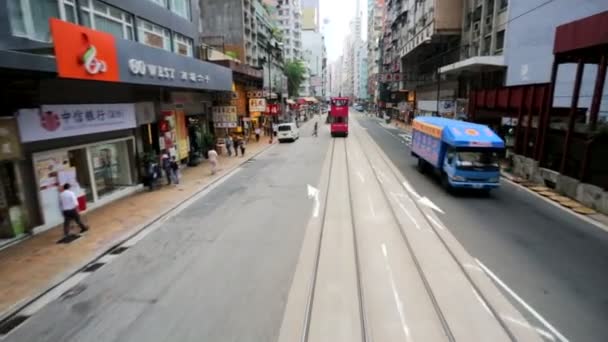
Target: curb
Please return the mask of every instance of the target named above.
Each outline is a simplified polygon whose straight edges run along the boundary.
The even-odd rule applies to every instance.
[[[532,195],[536,198],[557,208],[564,212],[569,214],[576,218],[586,222],[608,233],[608,226],[604,225],[603,223],[593,219],[586,215],[579,214],[575,212],[570,209],[563,206],[557,202],[551,200],[543,196],[523,185],[519,183],[515,182],[513,177],[506,176],[505,174],[501,173],[501,178],[517,188],[523,190]]]
[[[245,158],[238,164],[226,170],[224,174],[214,179],[191,195],[177,202],[168,209],[153,218],[120,236],[108,245],[110,246],[104,249],[100,252],[96,253],[89,259],[73,269],[62,272],[57,281],[51,281],[49,286],[35,294],[24,299],[16,303],[11,307],[0,314],[0,326],[12,318],[18,315],[19,312],[34,302],[62,284],[75,275],[81,272],[90,265],[93,264],[119,246],[161,220],[183,204],[195,197],[219,181],[230,175],[237,169],[241,167],[247,162],[274,147],[277,144],[273,142],[272,144],[268,144],[259,151]]]

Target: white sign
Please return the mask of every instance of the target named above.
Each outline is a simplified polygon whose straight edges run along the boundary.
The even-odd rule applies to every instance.
[[[179,77],[183,81],[188,81],[196,83],[209,83],[210,79],[209,75],[198,74],[194,72],[178,71],[174,68],[148,63],[141,60],[133,59],[129,59],[128,64],[130,72],[134,75],[145,76],[168,80],[174,80]]]
[[[135,106],[131,103],[121,104],[89,104],[67,105],[44,105],[39,109],[22,109],[18,111],[17,118],[22,142],[28,142],[46,140],[89,134],[132,128],[136,127]]]
[[[251,98],[253,99],[249,99],[249,111],[252,112],[265,112],[266,110],[266,99],[262,98]]]
[[[236,127],[237,125],[238,119],[236,106],[216,106],[212,108],[212,116],[216,127],[225,127],[223,128],[232,127]]]

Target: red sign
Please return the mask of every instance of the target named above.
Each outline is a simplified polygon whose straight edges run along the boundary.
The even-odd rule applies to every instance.
[[[119,73],[117,53],[114,36],[108,33],[94,30],[57,19],[51,18],[50,24],[58,73],[60,77],[104,81],[119,81]]]
[[[280,113],[280,109],[278,104],[268,104],[267,107],[267,113],[270,115],[277,115]]]

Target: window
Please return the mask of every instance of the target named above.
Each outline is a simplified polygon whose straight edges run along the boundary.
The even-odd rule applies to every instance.
[[[138,19],[138,33],[140,42],[147,45],[171,51],[170,34],[169,30],[157,25],[142,19]]]
[[[156,4],[161,6],[167,8],[167,0],[148,0]]]
[[[8,8],[11,28],[13,35],[44,42],[48,42],[51,40],[49,24],[49,18],[55,17],[58,18],[60,17],[59,5],[57,0],[8,0]]]
[[[190,1],[188,0],[169,0],[171,1],[171,5],[170,7],[172,12],[176,13],[176,14],[189,20],[191,15],[190,10]]]
[[[177,33],[174,33],[173,42],[173,48],[175,53],[191,57],[193,56],[193,43],[192,39],[189,38]]]
[[[502,51],[504,47],[505,30],[503,30],[496,33],[496,51]]]
[[[98,30],[110,33],[116,37],[122,39],[134,40],[134,36],[133,17],[128,13],[115,7],[106,4],[97,0],[81,0],[81,16],[82,24]]]
[[[508,0],[500,0],[500,5],[499,10],[503,10],[507,8],[508,6]]]

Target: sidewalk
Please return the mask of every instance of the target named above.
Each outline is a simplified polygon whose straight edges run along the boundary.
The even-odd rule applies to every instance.
[[[86,214],[83,219],[91,226],[91,230],[83,237],[69,244],[56,244],[63,234],[61,227],[56,227],[0,251],[0,312],[0,321],[26,303],[43,293],[48,289],[60,283],[70,275],[110,249],[119,242],[124,240],[166,213],[179,204],[202,190],[214,181],[220,178],[239,165],[271,146],[264,135],[258,143],[254,142],[248,143],[245,158],[219,156],[219,172],[212,176],[210,165],[206,160],[199,166],[182,169],[182,177],[178,186],[164,186],[154,191],[144,191],[114,202]]]

